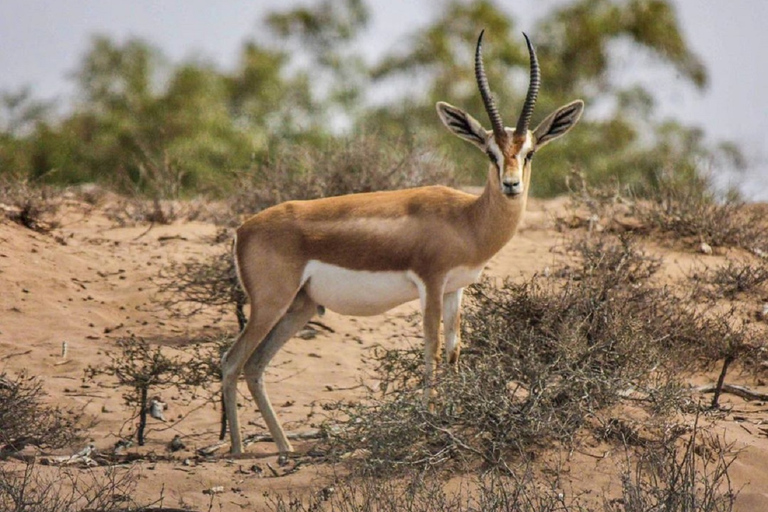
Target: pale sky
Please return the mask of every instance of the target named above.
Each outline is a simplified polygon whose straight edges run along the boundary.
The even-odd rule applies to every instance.
[[[119,41],[138,35],[158,47],[173,61],[199,56],[214,61],[226,69],[234,64],[243,40],[255,36],[262,42],[267,35],[259,32],[258,22],[264,14],[287,5],[304,3],[297,0],[228,0],[224,2],[200,0],[0,0],[0,91],[15,90],[29,84],[37,98],[58,98],[63,105],[73,98],[73,86],[70,75],[87,49],[91,34],[102,32]],[[628,76],[649,77],[642,83],[651,89],[659,102],[659,117],[673,117],[703,128],[709,141],[728,140],[736,142],[750,160],[750,167],[745,176],[726,175],[725,180],[737,183],[748,198],[768,201],[768,60],[768,31],[764,28],[768,15],[768,0],[672,0],[691,48],[704,62],[710,75],[710,86],[701,93],[676,77],[674,71],[627,69]],[[360,47],[371,60],[401,45],[404,37],[430,20],[443,3],[438,0],[417,2],[413,0],[368,0],[372,10],[372,25]],[[529,28],[537,16],[562,0],[496,0],[515,16],[521,29]],[[638,61],[630,61],[635,68]]]

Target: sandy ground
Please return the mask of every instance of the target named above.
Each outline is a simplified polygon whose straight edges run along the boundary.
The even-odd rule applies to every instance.
[[[237,330],[233,314],[222,320],[213,314],[199,314],[190,318],[174,318],[157,305],[154,278],[169,262],[210,255],[221,249],[213,241],[218,227],[205,222],[180,222],[169,225],[121,227],[106,217],[104,205],[95,206],[69,199],[56,216],[60,226],[48,234],[37,233],[5,220],[0,220],[0,371],[14,375],[21,371],[42,378],[51,403],[80,410],[98,422],[87,434],[100,451],[110,452],[120,433],[130,430],[130,411],[123,403],[121,392],[107,376],[85,384],[83,378],[86,367],[105,365],[118,340],[132,334],[169,346],[171,351],[207,335]],[[138,461],[131,470],[139,475],[136,498],[151,500],[163,495],[165,506],[186,505],[206,511],[213,499],[203,492],[221,485],[224,491],[213,498],[214,510],[265,510],[264,492],[319,490],[335,469],[324,466],[305,466],[290,475],[274,477],[266,464],[276,467],[274,446],[270,443],[250,444],[246,455],[233,461],[222,448],[218,457],[205,462],[182,463],[198,448],[217,443],[219,408],[195,402],[188,404],[173,391],[162,396],[169,405],[166,423],[150,420],[148,442],[141,452],[167,455],[167,444],[176,434],[181,435],[188,449],[173,454],[173,461]],[[415,304],[405,304],[381,316],[366,318],[343,317],[330,312],[320,320],[334,332],[320,330],[313,339],[293,339],[277,357],[268,372],[268,389],[287,430],[309,430],[323,416],[322,403],[360,396],[360,380],[370,378],[372,368],[365,362],[372,347],[421,346],[420,321]],[[740,511],[768,511],[768,405],[726,396],[723,402],[732,409],[718,418],[715,429],[742,451],[730,472],[734,488],[741,490],[736,509]],[[563,256],[563,235],[555,229],[555,216],[563,214],[565,199],[531,202],[524,225],[517,237],[489,263],[487,275],[525,277],[555,265]],[[573,456],[564,467],[578,487],[599,490],[618,485],[595,455],[601,448],[596,445],[590,454]],[[662,257],[668,275],[678,275],[697,265],[711,265],[725,261],[726,255],[703,256],[656,245],[647,248]],[[241,420],[246,436],[267,430],[241,382]],[[768,392],[764,383],[734,373],[729,382]],[[692,383],[708,382],[713,374],[692,377]],[[62,344],[67,343],[67,355],[62,357]],[[298,442],[299,450],[312,444]]]

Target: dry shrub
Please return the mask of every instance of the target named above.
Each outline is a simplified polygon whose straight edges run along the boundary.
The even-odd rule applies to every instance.
[[[120,353],[109,353],[110,362],[105,365],[94,366],[90,365],[84,371],[84,380],[92,381],[100,375],[114,376],[120,385],[128,389],[122,395],[125,404],[133,409],[134,413],[131,419],[138,418],[136,429],[137,442],[141,446],[145,442],[147,423],[147,417],[150,412],[150,397],[152,393],[159,393],[170,388],[182,391],[196,388],[208,384],[211,375],[208,359],[191,360],[180,355],[172,355],[159,346],[152,346],[145,340],[134,336],[117,340]]]
[[[79,437],[81,416],[73,412],[44,405],[45,392],[39,379],[22,374],[12,379],[3,372],[0,376],[0,452],[21,450],[28,445],[49,448],[59,448],[69,445]]]
[[[47,232],[56,227],[57,223],[52,217],[58,209],[60,203],[59,192],[52,187],[32,182],[26,179],[17,179],[11,176],[1,176],[0,181],[0,208],[10,220],[28,228],[40,232]]]
[[[728,471],[738,454],[720,438],[706,432],[699,427],[697,418],[693,430],[686,439],[680,438],[678,433],[672,432],[644,450],[639,455],[627,453],[627,462],[622,478],[622,499],[605,502],[605,512],[641,512],[661,510],[668,512],[730,512],[733,508],[737,494],[731,487]]]
[[[768,222],[761,208],[755,208],[745,203],[734,193],[723,195],[715,192],[708,178],[699,174],[676,176],[672,170],[658,174],[656,187],[640,190],[631,190],[614,184],[598,187],[588,185],[583,174],[575,173],[569,182],[571,213],[563,224],[569,228],[596,227],[615,232],[630,231],[680,243],[698,250],[703,242],[713,247],[740,247],[761,255],[768,253]]]
[[[674,176],[671,172],[660,174],[658,187],[650,193],[647,201],[637,201],[635,214],[641,222],[663,235],[672,236],[697,247],[703,242],[716,247],[740,247],[750,250],[768,251],[768,237],[765,219],[756,212],[745,207],[744,203],[735,195],[729,195],[723,198],[718,197],[707,178],[696,175],[681,179]]]
[[[197,259],[181,262],[173,262],[161,270],[155,281],[159,290],[158,303],[176,316],[192,316],[202,311],[212,309],[222,314],[229,310],[236,314],[240,331],[245,326],[246,318],[243,310],[248,298],[240,286],[230,245],[226,244],[220,252],[204,259]]]
[[[705,272],[697,272],[690,277],[695,283],[707,286],[698,290],[704,296],[712,300],[724,298],[731,300],[746,296],[750,296],[760,298],[768,293],[766,286],[768,282],[768,260],[764,259],[755,260],[742,259],[738,260],[729,260],[726,264]]]
[[[122,467],[90,468],[84,470],[79,468],[54,468],[37,466],[32,461],[24,464],[10,467],[0,466],[0,510],[7,512],[163,512],[183,512],[183,509],[162,507],[163,496],[148,504],[140,504],[134,499],[139,476],[132,468],[126,469]]]
[[[440,377],[433,411],[424,408],[421,393],[423,358],[420,350],[378,352],[377,375],[382,383],[383,394],[371,393],[363,403],[336,405],[344,420],[342,428],[328,429],[330,454],[335,456],[364,449],[361,471],[381,472],[413,467],[472,467],[478,464],[496,469],[558,443],[571,443],[585,427],[609,424],[614,408],[632,398],[633,407],[643,409],[650,423],[664,421],[663,415],[678,410],[681,403],[680,371],[713,363],[748,346],[746,331],[732,324],[727,313],[700,312],[687,306],[667,289],[653,284],[659,262],[639,251],[627,237],[604,236],[587,238],[574,245],[579,261],[548,276],[538,275],[520,284],[507,279],[497,288],[487,281],[468,289],[463,325],[463,338],[467,343],[458,372],[445,371]]]
[[[616,498],[595,490],[569,494],[570,484],[561,478],[570,472],[558,466],[524,464],[513,468],[505,467],[503,471],[488,471],[474,477],[463,479],[459,487],[451,486],[439,472],[410,472],[394,478],[384,478],[379,474],[355,474],[342,478],[309,496],[302,497],[278,494],[268,496],[269,509],[278,512],[307,512],[311,511],[344,512],[368,511],[381,512],[409,511],[418,512],[585,512],[589,511],[620,512],[668,511],[673,512],[731,512],[737,495],[730,486],[728,471],[737,454],[719,438],[711,435],[700,425],[697,416],[692,428],[670,429],[656,440],[641,447],[622,446],[616,453],[625,457],[626,463],[623,470],[614,477],[621,482],[621,496]]]
[[[385,142],[374,136],[358,136],[353,138],[331,141],[326,148],[291,146],[281,148],[269,162],[239,176],[230,203],[233,221],[243,214],[252,214],[270,206],[289,200],[302,200],[356,193],[400,189],[425,185],[448,184],[453,183],[453,169],[448,163],[429,152],[402,142]]]
[[[573,499],[563,495],[556,482],[537,483],[532,472],[524,470],[521,475],[501,476],[497,473],[490,473],[474,479],[457,490],[449,491],[442,479],[433,474],[414,473],[401,479],[383,479],[369,476],[346,479],[321,490],[311,497],[304,499],[290,495],[286,496],[279,494],[267,497],[270,510],[277,512],[307,512],[314,511],[363,512],[508,512],[577,512],[584,509]]]

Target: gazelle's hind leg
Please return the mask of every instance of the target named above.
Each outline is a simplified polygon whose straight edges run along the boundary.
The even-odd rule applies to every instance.
[[[265,388],[264,377],[264,371],[271,360],[289,339],[310,320],[317,310],[317,305],[302,289],[296,296],[291,306],[247,360],[244,370],[245,378],[250,391],[256,402],[282,458],[293,450],[273,409]]]
[[[244,288],[248,290],[251,301],[251,309],[248,323],[235,342],[222,359],[222,395],[226,417],[230,427],[231,453],[238,454],[242,452],[242,444],[237,407],[237,381],[247,361],[289,309],[300,287],[298,278],[294,284],[286,280],[265,280],[257,287],[252,285],[244,274]]]

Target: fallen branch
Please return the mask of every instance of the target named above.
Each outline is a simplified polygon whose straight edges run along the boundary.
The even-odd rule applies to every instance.
[[[52,456],[40,458],[40,463],[46,465],[67,466],[77,464],[82,464],[87,467],[92,466],[97,466],[100,464],[89,456],[95,451],[95,445],[90,444],[85,448],[76,454],[69,456]]]
[[[750,390],[746,387],[728,384],[722,384],[722,392],[729,393],[738,396],[747,400],[753,400],[768,401],[768,394]],[[714,383],[697,388],[697,390],[702,393],[713,393],[717,390],[717,386]]]

